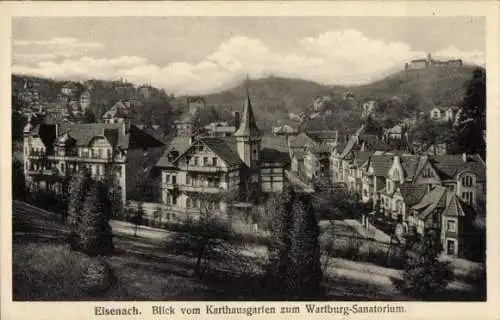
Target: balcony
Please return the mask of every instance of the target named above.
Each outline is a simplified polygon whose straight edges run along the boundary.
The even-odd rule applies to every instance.
[[[179,168],[184,171],[203,172],[215,173],[222,172],[226,171],[225,168],[218,166],[213,166],[205,165],[207,166],[201,165],[183,165],[179,167]]]
[[[213,194],[222,192],[224,189],[220,187],[216,186],[193,185],[179,185],[179,190],[189,192],[208,193]]]

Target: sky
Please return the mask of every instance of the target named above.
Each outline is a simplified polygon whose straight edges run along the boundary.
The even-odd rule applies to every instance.
[[[176,94],[202,94],[214,92],[234,86],[246,77],[259,78],[270,76],[298,78],[331,85],[349,85],[367,83],[380,78],[403,67],[404,63],[412,59],[423,58],[430,52],[435,58],[460,58],[469,63],[485,65],[485,19],[478,17],[87,17],[17,17],[12,20],[12,72],[17,73],[66,80],[102,79],[109,80],[123,79],[138,84],[148,83]]]

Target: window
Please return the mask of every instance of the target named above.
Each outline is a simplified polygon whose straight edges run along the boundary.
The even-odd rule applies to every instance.
[[[462,200],[470,204],[471,203],[473,202],[473,192],[469,191],[467,192],[462,192]]]
[[[472,187],[473,183],[473,177],[471,175],[467,175],[462,177],[462,185],[466,187]]]
[[[166,184],[169,184],[170,182],[170,174],[166,173],[168,174],[165,174],[165,180]]]
[[[192,202],[190,198],[187,198],[186,201],[186,206],[188,209],[191,208],[192,204]]]
[[[432,172],[430,168],[427,168],[423,170],[422,173],[422,177],[427,178],[432,177]]]
[[[450,255],[455,255],[455,241],[453,240],[447,240],[447,247],[446,245],[447,250],[447,254]]]
[[[101,170],[100,165],[96,165],[96,175],[100,175],[101,172],[100,168]]]
[[[252,153],[252,160],[257,161],[257,151],[255,148]]]
[[[203,164],[204,166],[208,166],[208,157],[203,157]]]
[[[110,158],[111,158],[111,149],[107,149],[107,157]]]
[[[217,163],[217,158],[215,157],[213,157],[212,161],[212,165],[215,166],[217,166],[218,162]]]
[[[456,221],[454,220],[447,220],[447,231],[454,232],[456,231]]]
[[[195,157],[195,165],[199,165],[200,164],[199,161],[199,157]]]
[[[176,175],[172,175],[171,180],[172,178],[172,184],[176,184]]]
[[[446,188],[450,191],[454,191],[454,185],[452,184],[448,184],[450,185],[446,185]]]
[[[192,181],[191,176],[188,174],[186,174],[186,183],[187,185],[191,185]]]
[[[60,168],[61,166],[61,172],[64,173],[65,171],[65,167],[64,163],[61,163]]]
[[[172,205],[176,205],[177,203],[177,198],[176,197],[172,197]]]

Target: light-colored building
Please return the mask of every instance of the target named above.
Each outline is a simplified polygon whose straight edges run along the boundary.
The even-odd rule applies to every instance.
[[[156,165],[161,171],[161,178],[162,202],[168,210],[190,214],[198,214],[201,208],[207,208],[223,213],[236,203],[254,203],[259,195],[265,193],[283,191],[285,169],[289,164],[290,160],[286,147],[286,138],[278,136],[266,136],[261,133],[257,126],[249,96],[247,96],[238,129],[229,137],[209,137],[196,135],[192,128],[193,122],[179,121],[176,125],[189,126],[177,131],[177,135],[172,139],[163,155]],[[186,118],[190,118],[191,109]]]
[[[131,116],[134,107],[134,102],[131,100],[119,100],[107,111],[102,115],[103,122],[107,124],[124,123],[130,120]]]
[[[69,97],[73,96],[78,90],[78,89],[75,84],[74,84],[70,82],[65,84],[64,84],[61,89],[61,93]]]
[[[206,132],[208,136],[217,137],[230,137],[236,130],[235,126],[231,126],[226,122],[212,122],[204,127],[205,131]]]
[[[152,168],[161,155],[163,143],[134,126],[126,123],[114,124],[67,124],[63,123],[43,124],[35,126],[28,123],[24,129],[24,168],[27,187],[31,190],[50,190],[56,192],[61,192],[70,177],[76,172],[83,168],[87,168],[94,179],[103,179],[113,173],[122,189],[122,198],[124,202],[127,198],[127,194],[135,188],[134,180],[140,175],[144,175],[144,169]]]
[[[88,109],[91,104],[92,100],[92,94],[88,91],[84,91],[80,96],[79,102],[81,107],[83,113],[84,112]]]

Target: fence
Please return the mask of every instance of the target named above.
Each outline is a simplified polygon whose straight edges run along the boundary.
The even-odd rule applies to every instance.
[[[343,258],[350,260],[369,262],[386,267],[397,268],[401,268],[404,261],[404,250],[401,245],[394,243],[381,242],[376,240],[355,235],[341,234],[331,234],[327,236],[323,236],[320,242],[323,252],[330,257]]]

